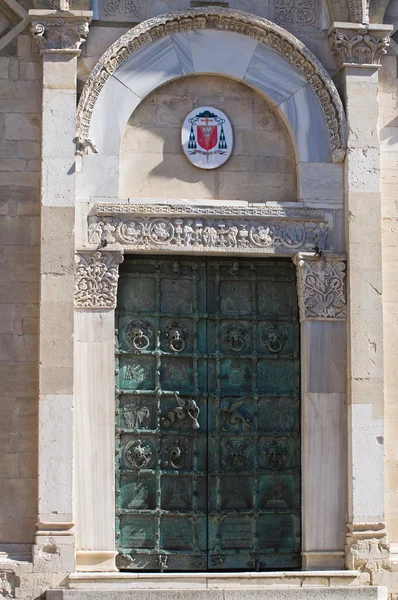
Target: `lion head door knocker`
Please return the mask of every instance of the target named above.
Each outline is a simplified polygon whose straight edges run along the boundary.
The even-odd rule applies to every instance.
[[[263,347],[267,350],[273,353],[277,353],[281,351],[286,345],[288,340],[288,332],[287,328],[283,325],[279,324],[270,324],[265,326],[261,329],[260,340]]]
[[[126,341],[130,347],[139,352],[148,349],[149,346],[153,338],[153,330],[150,324],[142,320],[133,320],[127,325],[125,335]]]
[[[165,343],[169,348],[172,352],[179,353],[184,351],[186,347],[186,343],[188,338],[188,327],[183,323],[174,321],[168,323],[165,327],[163,337]]]
[[[140,439],[129,441],[126,445],[124,449],[124,456],[127,464],[133,468],[138,470],[142,469],[147,468],[151,461],[154,455],[154,449],[152,445],[149,441]]]
[[[236,471],[240,471],[246,466],[249,455],[249,448],[247,439],[229,438],[223,438],[221,442],[222,452],[222,463],[224,467],[231,468]]]
[[[228,349],[235,353],[238,353],[244,351],[250,339],[249,329],[246,324],[238,323],[234,323],[226,325],[222,328],[221,334],[223,345]]]
[[[163,452],[163,464],[164,468],[182,469],[183,468],[188,469],[191,465],[191,450],[189,442],[186,438],[176,437],[163,438],[162,446]]]
[[[284,439],[272,439],[270,440],[263,440],[260,443],[260,455],[264,463],[272,470],[280,470],[288,464],[290,456],[288,445]]]

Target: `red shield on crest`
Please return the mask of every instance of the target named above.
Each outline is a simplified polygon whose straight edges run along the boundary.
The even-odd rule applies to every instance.
[[[218,139],[218,129],[217,125],[211,125],[207,123],[203,125],[197,125],[197,141],[200,146],[205,150],[209,151],[217,145]]]

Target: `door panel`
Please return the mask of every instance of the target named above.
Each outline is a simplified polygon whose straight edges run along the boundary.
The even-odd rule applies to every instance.
[[[127,258],[121,270],[117,316],[117,442],[117,540],[119,568],[169,571],[291,569],[300,567],[300,507],[299,354],[297,303],[294,266],[287,260],[169,259]]]

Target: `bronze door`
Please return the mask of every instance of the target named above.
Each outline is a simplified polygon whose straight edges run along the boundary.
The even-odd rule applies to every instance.
[[[300,567],[300,474],[299,329],[294,266],[290,260],[243,260],[204,258],[193,260],[181,258],[128,257],[121,268],[117,315],[116,396],[116,528],[119,569],[171,571],[296,569]]]

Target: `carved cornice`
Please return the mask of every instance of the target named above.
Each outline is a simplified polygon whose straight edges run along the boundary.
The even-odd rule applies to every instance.
[[[347,529],[345,565],[347,569],[356,570],[369,573],[372,581],[373,575],[382,571],[388,571],[392,570],[390,551],[390,547],[387,540],[386,528],[384,523],[361,523],[359,524],[348,524]]]
[[[33,10],[29,13],[32,20],[31,27],[31,33],[41,47],[41,53],[51,52],[80,54],[80,45],[85,42],[89,31],[89,24],[91,20],[91,12],[87,11],[80,11],[75,13],[62,11],[52,11],[54,14],[49,14],[50,11],[43,11]],[[36,14],[42,12],[42,15]]]
[[[360,25],[356,29],[352,25],[346,26],[337,24],[329,33],[329,38],[332,50],[337,56],[339,63],[343,65],[349,64],[364,65],[379,65],[381,60],[382,56],[386,54],[390,42],[389,33],[392,31],[390,26],[384,26]]]
[[[81,251],[76,254],[75,279],[75,308],[104,309],[114,309],[116,306],[116,301],[119,265],[123,260],[123,256],[121,251],[104,252],[96,251]]]
[[[205,29],[236,32],[249,37],[265,45],[283,57],[301,73],[315,93],[322,107],[329,130],[330,144],[331,150],[336,161],[341,161],[341,149],[346,149],[346,130],[344,110],[338,93],[328,73],[315,56],[296,38],[285,30],[267,20],[241,11],[209,6],[208,7],[185,10],[159,16],[141,23],[119,38],[103,55],[92,71],[83,89],[79,104],[77,118],[78,134],[83,140],[88,137],[90,122],[95,103],[106,81],[127,58],[147,44],[166,36],[180,32]]]
[[[93,246],[104,247],[120,246],[130,251],[157,251],[180,252],[185,251],[221,253],[232,250],[242,253],[274,253],[294,256],[298,250],[306,251],[318,249],[325,250],[328,244],[328,223],[322,219],[322,213],[318,210],[304,209],[302,215],[298,209],[285,209],[278,207],[255,208],[224,206],[176,206],[154,204],[146,205],[107,204],[97,206],[97,215],[88,217],[88,243]]]
[[[299,304],[301,321],[308,320],[336,320],[343,321],[347,318],[346,299],[345,272],[346,266],[345,262],[339,258],[312,257],[299,254],[294,259],[297,269]]]

